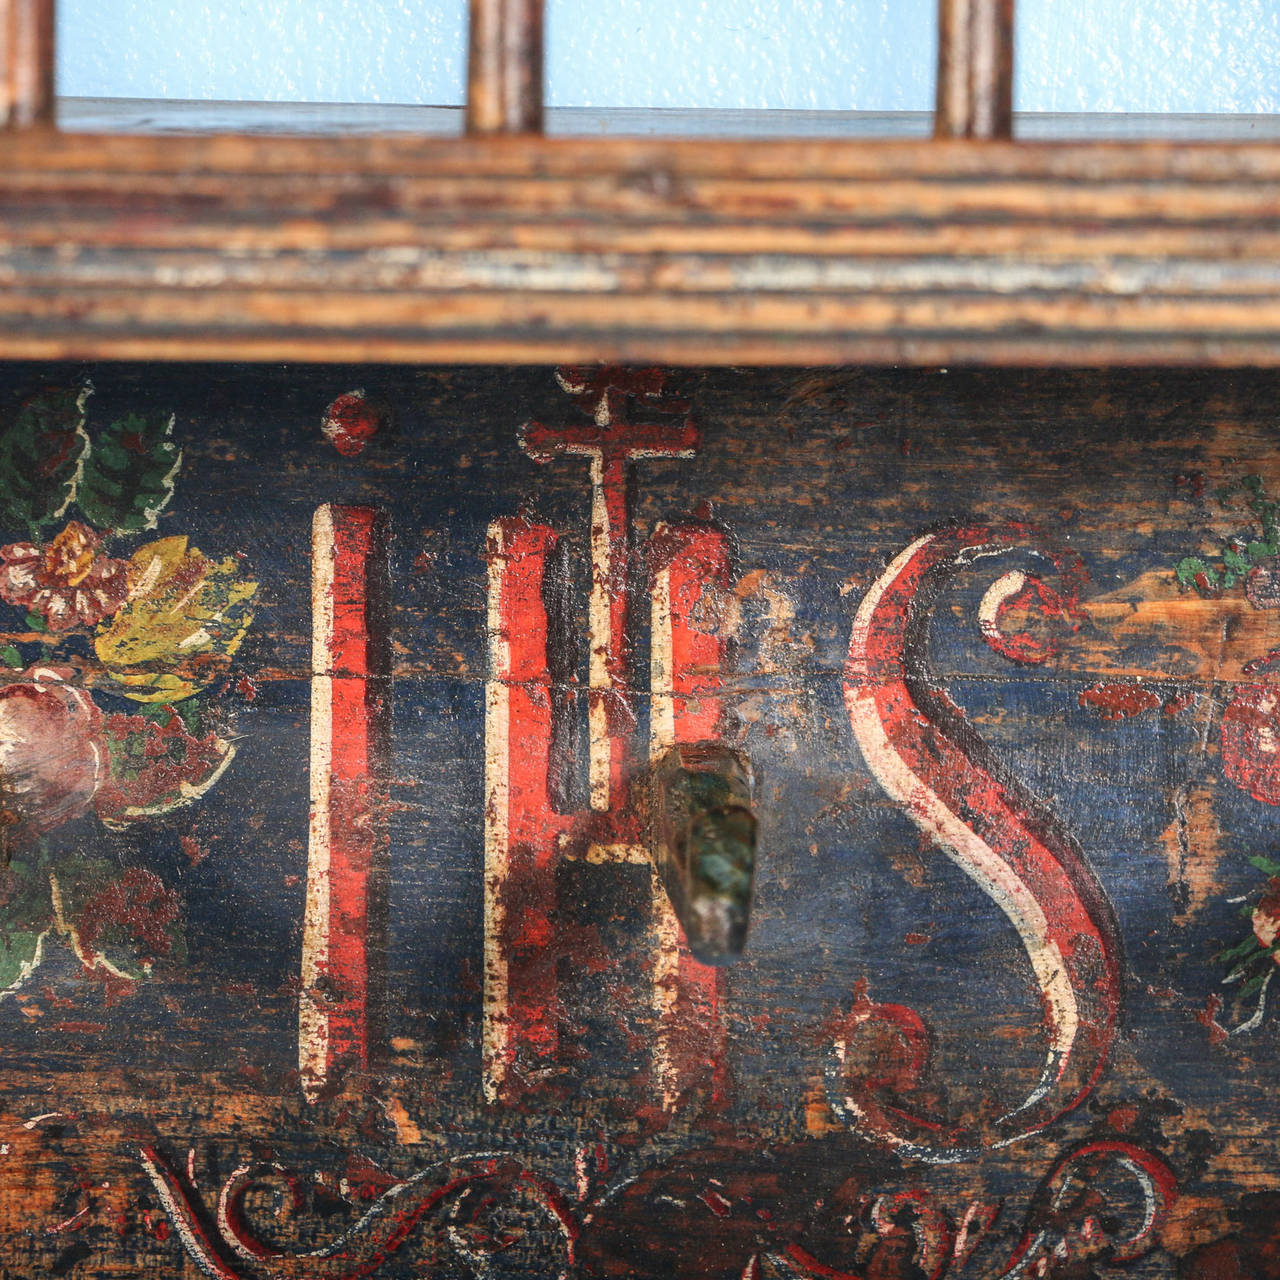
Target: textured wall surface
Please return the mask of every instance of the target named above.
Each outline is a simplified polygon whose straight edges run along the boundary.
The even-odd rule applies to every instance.
[[[640,0],[548,0],[549,101],[556,106],[925,110],[931,106],[935,41],[933,0],[667,0],[659,5]],[[464,0],[422,4],[393,0],[361,5],[341,0],[280,0],[272,5],[216,4],[206,0],[64,0],[60,20],[60,93],[71,95],[209,99],[459,104],[465,71]],[[1264,0],[1022,0],[1020,14],[1017,107],[1031,111],[1271,112],[1280,109],[1280,93],[1272,70],[1280,61],[1280,3]]]

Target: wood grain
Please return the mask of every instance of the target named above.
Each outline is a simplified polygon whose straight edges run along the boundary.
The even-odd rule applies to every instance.
[[[541,132],[543,119],[543,0],[470,0],[468,85],[466,131],[473,135],[504,133],[533,134]]]
[[[940,138],[1008,138],[1012,135],[1013,106],[1014,0],[939,0],[937,103],[934,135]]]
[[[696,735],[717,735],[753,762],[762,835],[752,929],[744,956],[718,982],[715,1036],[685,1018],[663,1039],[650,874],[604,845],[590,815],[555,812],[554,933],[545,939],[557,1046],[500,1106],[483,1100],[485,842],[495,815],[485,775],[496,628],[490,625],[491,524],[552,530],[567,547],[553,601],[534,582],[509,634],[537,647],[536,621],[556,617],[568,717],[588,722],[592,485],[582,457],[538,463],[519,446],[520,423],[592,423],[546,368],[0,364],[0,410],[92,379],[85,429],[95,452],[128,414],[170,414],[182,463],[159,528],[113,539],[112,557],[157,538],[182,539],[258,583],[256,616],[205,706],[237,755],[203,796],[116,829],[85,812],[28,846],[0,879],[0,920],[12,940],[28,919],[49,929],[39,970],[0,1001],[0,1275],[101,1277],[317,1275],[314,1258],[291,1263],[230,1252],[222,1273],[194,1261],[178,1200],[163,1200],[139,1153],[157,1151],[219,1240],[218,1204],[249,1168],[264,1182],[226,1222],[289,1256],[329,1249],[323,1274],[406,1278],[463,1275],[495,1240],[494,1276],[654,1280],[829,1273],[906,1279],[1001,1274],[1029,1226],[1042,1231],[1049,1280],[1270,1274],[1255,1257],[1280,1229],[1276,1008],[1229,977],[1222,951],[1249,938],[1280,833],[1280,710],[1274,662],[1280,567],[1273,555],[1218,595],[1176,582],[1184,555],[1215,565],[1258,533],[1250,494],[1280,495],[1274,424],[1278,374],[1268,370],[673,370],[671,393],[689,401],[703,437],[696,457],[646,459],[633,476],[635,567],[664,565],[674,521],[725,547],[687,619],[715,640],[713,681],[699,656]],[[1073,615],[1052,608],[1053,595],[991,589],[1019,570],[1062,592],[1064,579],[1015,546],[964,565],[935,598],[923,678],[946,695],[997,760],[1078,842],[1119,920],[1126,990],[1120,1036],[1088,1099],[1035,1136],[953,1165],[900,1158],[858,1133],[842,1079],[883,1059],[887,1095],[965,1121],[1036,1082],[1046,1040],[1028,956],[1005,916],[893,802],[861,753],[841,690],[862,605],[903,550],[946,522],[1033,522],[1086,568]],[[308,850],[312,611],[309,528],[318,505],[340,501],[375,505],[390,517],[391,773],[387,811],[390,923],[385,948],[369,950],[387,990],[385,1057],[307,1101],[297,1069],[297,1022]],[[184,941],[124,986],[87,971],[63,930],[125,870],[153,876],[179,910]],[[91,637],[32,631],[24,604],[2,601],[5,638],[26,667],[67,663],[106,713],[129,708],[96,670]],[[654,608],[634,610],[635,777],[651,755],[652,697],[667,697],[660,600],[680,593],[659,569]],[[1120,1247],[1145,1221],[1132,1151],[1175,1178],[1180,1199],[1135,1249]],[[402,1204],[438,1176],[444,1197],[375,1258],[389,1186]],[[725,1070],[668,1101],[654,1063],[702,1060],[709,1040]],[[357,383],[384,412],[360,449],[330,426]],[[526,1175],[453,1200],[480,1154],[517,1162]],[[931,1073],[918,1085],[901,1067],[913,1009],[932,1034]],[[545,1179],[578,1229],[572,1266],[536,1192]],[[1066,1189],[1045,1179],[1090,1146],[1122,1156],[1119,1168],[1086,1162]],[[76,507],[37,529],[9,517],[0,545],[53,539]],[[51,922],[35,896],[56,869],[66,903]],[[546,755],[525,736],[506,745],[534,771]],[[124,929],[102,943],[124,965],[138,941]],[[899,1017],[860,1033],[869,1000]],[[940,1251],[966,1225],[980,1252]],[[586,738],[572,752],[587,783]]]
[[[55,0],[0,0],[0,127],[18,128],[53,124],[55,100]]]
[[[599,359],[731,362],[1276,363],[1280,353],[1280,150],[1265,145],[745,142],[619,140],[56,136],[36,140],[14,133],[0,140],[0,331],[9,354],[45,357],[480,360]]]

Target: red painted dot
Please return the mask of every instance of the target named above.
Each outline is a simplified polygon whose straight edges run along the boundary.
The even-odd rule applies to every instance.
[[[338,396],[326,409],[321,432],[343,456],[354,456],[359,454],[384,425],[384,411],[370,400],[361,389]]]

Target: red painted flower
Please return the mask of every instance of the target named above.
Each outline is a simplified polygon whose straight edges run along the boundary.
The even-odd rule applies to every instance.
[[[1223,713],[1221,727],[1221,747],[1224,771],[1229,779],[1256,799],[1271,805],[1280,804],[1280,686],[1264,684],[1239,687]]]
[[[1263,896],[1252,914],[1252,925],[1254,933],[1261,946],[1268,948],[1272,946],[1280,935],[1280,877],[1274,877],[1269,880]],[[1280,953],[1275,958],[1280,965]]]
[[[105,887],[86,903],[77,920],[80,944],[88,952],[92,952],[113,933],[123,934],[133,944],[140,959],[151,961],[171,953],[173,944],[172,927],[180,915],[178,895],[153,872],[139,868],[127,868],[119,879]]]
[[[355,456],[362,452],[368,442],[382,429],[386,415],[383,407],[368,398],[362,389],[338,396],[328,407],[322,423],[322,433],[343,456]]]
[[[95,802],[99,816],[107,826],[118,827],[141,818],[164,813],[201,797],[218,779],[234,756],[234,746],[211,732],[199,738],[188,732],[180,715],[169,706],[167,719],[163,723],[137,716],[114,714],[107,718],[101,734],[109,763]]]
[[[0,820],[3,824],[3,843],[11,849],[17,839],[39,835],[86,811],[106,771],[105,751],[100,740],[101,714],[87,692],[67,684],[53,669],[35,669],[22,681],[0,686]]]
[[[115,613],[126,600],[128,589],[125,561],[97,555],[102,536],[78,521],[71,521],[51,543],[43,547],[26,541],[0,547],[0,598],[42,616],[52,632],[64,631],[77,626],[92,626]]]

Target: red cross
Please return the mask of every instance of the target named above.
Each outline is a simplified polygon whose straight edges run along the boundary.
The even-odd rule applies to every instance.
[[[629,696],[628,589],[632,521],[627,494],[628,467],[636,459],[694,456],[700,439],[692,420],[631,422],[628,415],[629,402],[638,401],[668,413],[687,413],[687,402],[659,400],[666,376],[661,370],[606,367],[600,369],[560,368],[555,376],[594,421],[555,427],[531,421],[521,429],[521,445],[529,456],[542,464],[564,454],[588,457],[593,491],[591,525],[592,582],[589,631],[590,645],[589,691],[591,808],[608,810],[623,801],[625,754],[637,719]]]

